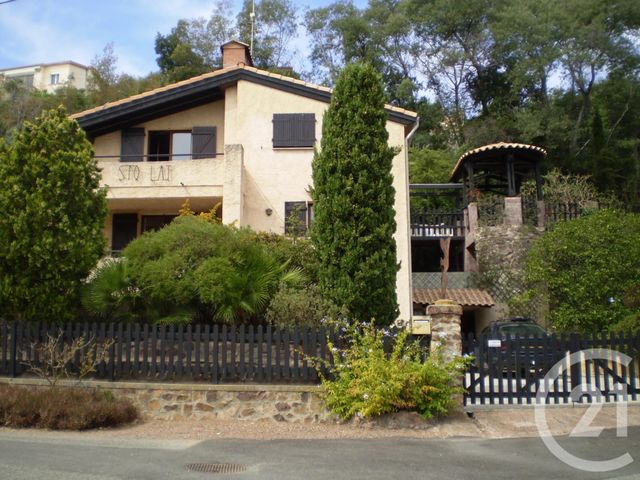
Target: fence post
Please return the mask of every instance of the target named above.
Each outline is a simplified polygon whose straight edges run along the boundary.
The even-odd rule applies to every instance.
[[[570,368],[571,388],[570,392],[574,390],[577,387],[581,385],[582,381],[581,367],[581,363],[571,363]],[[569,350],[570,354],[578,352],[581,350],[580,340],[580,336],[578,334],[572,333],[569,338]],[[579,399],[578,398],[578,403],[582,403],[583,396],[581,395]]]
[[[17,375],[17,357],[18,353],[17,351],[18,343],[17,339],[18,325],[17,321],[14,320],[12,323],[12,328],[11,339],[12,337],[11,346],[11,353],[10,374],[14,379]]]

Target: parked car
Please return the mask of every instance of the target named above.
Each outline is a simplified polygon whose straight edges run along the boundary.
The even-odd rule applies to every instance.
[[[483,330],[479,338],[474,353],[476,360],[476,365],[481,365],[485,368],[501,368],[506,371],[519,371],[523,374],[533,369],[540,370],[547,370],[564,356],[550,336],[543,328],[530,318],[522,317],[515,317],[507,320],[492,323]]]

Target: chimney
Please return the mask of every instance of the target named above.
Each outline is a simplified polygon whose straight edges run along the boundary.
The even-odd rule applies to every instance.
[[[240,64],[248,66],[253,66],[253,64],[248,44],[233,40],[226,43],[221,46],[222,54],[222,68],[234,67]]]

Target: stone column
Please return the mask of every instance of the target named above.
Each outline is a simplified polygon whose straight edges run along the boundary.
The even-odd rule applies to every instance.
[[[222,219],[224,224],[231,224],[235,222],[235,226],[242,226],[243,198],[243,149],[242,145],[225,145],[224,172],[223,195],[223,206]]]
[[[427,314],[431,319],[431,326],[432,344],[439,341],[443,346],[442,355],[446,361],[451,361],[454,357],[462,355],[462,344],[461,325],[462,307],[449,300],[437,300],[435,304],[427,306]]]
[[[544,200],[537,200],[537,226],[541,228],[545,228],[546,226],[546,208]]]
[[[504,200],[505,204],[504,217],[504,221],[505,225],[516,226],[520,226],[523,224],[522,209],[522,202],[521,197],[505,197]]]

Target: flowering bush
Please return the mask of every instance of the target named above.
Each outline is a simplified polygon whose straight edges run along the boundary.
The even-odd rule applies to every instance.
[[[328,408],[343,419],[348,419],[354,416],[371,417],[402,410],[416,411],[426,418],[446,415],[454,405],[453,395],[463,392],[458,380],[469,360],[457,359],[450,362],[444,362],[438,348],[425,357],[416,342],[409,341],[407,330],[402,330],[396,334],[388,330],[377,330],[372,323],[345,328],[344,335],[347,345],[343,350],[332,344],[333,364],[328,366],[329,374],[325,375],[320,371]],[[388,343],[392,350],[387,354],[383,346]]]

